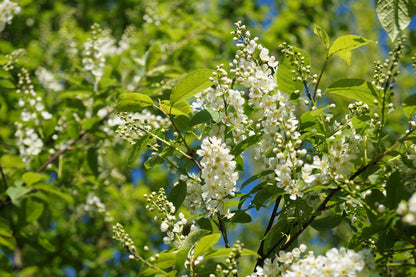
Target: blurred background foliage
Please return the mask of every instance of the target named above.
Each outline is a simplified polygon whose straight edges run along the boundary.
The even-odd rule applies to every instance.
[[[4,63],[6,55],[19,48],[26,49],[15,68],[8,73],[1,71],[0,103],[0,162],[9,183],[0,182],[0,276],[135,276],[140,265],[128,259],[126,252],[112,239],[112,225],[116,222],[122,223],[136,244],[140,254],[145,257],[143,246],[148,245],[160,251],[162,244],[159,228],[145,212],[144,194],[162,187],[171,188],[174,173],[160,165],[146,170],[144,165],[145,157],[135,157],[131,166],[127,163],[132,147],[114,136],[115,126],[102,126],[102,110],[110,112],[119,94],[125,91],[138,91],[162,99],[167,98],[173,85],[184,73],[203,68],[213,69],[219,63],[228,64],[233,58],[235,49],[231,33],[234,22],[240,20],[249,26],[252,33],[260,38],[260,42],[278,56],[278,45],[285,41],[310,53],[313,69],[318,75],[327,54],[318,37],[313,34],[314,24],[322,26],[328,32],[331,42],[341,35],[354,34],[378,41],[354,52],[350,66],[339,58],[332,59],[321,82],[322,89],[341,77],[372,79],[373,61],[385,58],[391,44],[378,22],[372,1],[326,0],[257,1],[247,0],[106,0],[15,0],[23,8],[0,35],[0,60]],[[18,70],[21,66],[28,69],[37,93],[43,100],[47,111],[53,114],[53,119],[30,125],[41,135],[44,144],[42,152],[29,162],[23,163],[19,156],[19,149],[15,138],[16,126],[13,122],[20,122],[21,107],[17,105],[16,85]],[[90,36],[90,27],[97,22],[109,40],[128,42],[128,47],[115,43],[120,51],[106,58],[103,76],[96,92],[82,66],[82,47]],[[19,188],[25,182],[24,173],[37,170],[58,151],[76,139],[75,144],[42,172],[42,180],[33,184],[34,192],[10,202],[10,185]],[[244,226],[248,231],[238,227],[231,238],[241,240],[248,248],[255,249],[264,229],[266,220],[260,212],[253,224]],[[301,237],[302,242],[312,241],[316,247],[346,243],[350,238],[349,229],[343,226],[321,238],[311,230]],[[63,87],[61,91],[55,91],[42,87],[34,74],[40,66],[53,73]],[[415,79],[405,72],[400,77],[400,94],[395,97],[402,99],[414,90]],[[403,60],[403,72],[407,71],[416,41],[412,24],[408,35],[409,39]],[[349,99],[330,99],[337,102],[338,109],[345,110]],[[402,134],[403,126],[391,124],[393,134]],[[402,112],[392,114],[392,120],[404,120]],[[243,266],[248,274],[252,269],[250,264]],[[77,141],[78,137],[86,129],[87,134]],[[59,139],[51,139],[57,133]]]

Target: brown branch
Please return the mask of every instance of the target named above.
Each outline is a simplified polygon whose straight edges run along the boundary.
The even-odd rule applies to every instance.
[[[92,127],[91,128],[86,130],[79,134],[78,138],[76,139],[70,143],[63,149],[57,153],[52,157],[36,170],[37,174],[43,171],[47,166],[53,162],[63,154],[69,150],[88,133],[91,131]],[[0,203],[0,210],[6,206],[11,205],[11,200],[9,196],[4,202]],[[110,111],[109,113],[98,122],[95,124],[101,124],[108,119],[108,118],[113,112],[114,111]],[[18,198],[24,197],[29,194],[39,191],[39,189],[33,189]]]
[[[317,216],[320,212],[327,209],[327,204],[330,200],[342,187],[338,187],[331,190],[327,196],[323,201],[315,212],[301,227],[293,236],[291,236],[290,240],[284,244],[280,250],[286,250],[303,232],[311,223]],[[408,137],[411,133],[415,131],[416,129],[412,129],[407,131],[407,132],[402,138],[397,141],[380,155],[366,165],[359,168],[354,174],[350,176],[349,180],[352,181],[371,166],[376,165],[383,157],[389,153]]]
[[[275,204],[270,218],[264,234],[263,236],[263,240],[262,240],[259,248],[257,252],[257,253],[260,257],[257,259],[256,266],[254,267],[261,266],[265,258],[264,255],[263,251],[264,251],[265,236],[268,234],[271,229],[273,225],[274,219],[276,218],[277,214],[277,210],[280,204],[280,203],[282,196],[280,196],[276,199]]]
[[[216,224],[220,231],[224,240],[224,241],[226,248],[230,248],[230,244],[229,244],[227,232],[225,227],[224,223],[221,218],[219,214],[218,217],[218,223]]]

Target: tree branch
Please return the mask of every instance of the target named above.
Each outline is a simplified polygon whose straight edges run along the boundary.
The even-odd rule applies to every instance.
[[[63,154],[69,150],[88,133],[90,132],[92,128],[86,130],[79,134],[78,138],[73,141],[70,143],[63,149],[57,153],[36,170],[37,174],[43,171],[47,166],[53,162]],[[11,204],[11,200],[9,196],[4,202],[0,203],[0,210],[5,207]],[[102,118],[97,124],[101,124],[108,119],[108,118],[113,112],[114,111],[110,111],[107,115]],[[29,194],[39,191],[38,189],[33,189],[28,192],[20,197],[19,198],[23,197]]]
[[[303,232],[311,223],[317,216],[319,212],[323,211],[327,209],[327,204],[334,195],[339,191],[340,191],[341,187],[338,187],[331,190],[315,212],[301,227],[293,236],[291,236],[290,240],[284,244],[280,250],[286,250]],[[350,176],[349,180],[352,181],[371,166],[376,165],[383,157],[389,153],[408,137],[412,133],[416,130],[416,129],[412,129],[407,131],[405,135],[397,141],[380,155],[366,165],[359,168],[354,174]]]

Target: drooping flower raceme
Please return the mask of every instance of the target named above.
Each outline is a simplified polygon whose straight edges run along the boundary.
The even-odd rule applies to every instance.
[[[306,252],[307,247],[302,244],[299,248],[295,248],[290,252],[285,252],[281,251],[278,256],[273,259],[266,259],[262,267],[258,266],[255,273],[252,274],[251,277],[263,276],[272,277],[276,276],[287,277],[296,277],[300,276],[305,277],[332,277],[336,276],[355,277],[358,273],[363,272],[371,266],[372,255],[369,249],[364,249],[358,252],[342,248],[339,249],[335,248],[328,250],[324,256],[320,255],[316,257],[312,251]]]
[[[238,173],[235,172],[236,164],[234,160],[234,156],[230,154],[230,150],[222,140],[216,137],[207,137],[202,142],[201,149],[196,152],[202,158],[200,163],[202,167],[201,174],[203,181],[201,188],[202,193],[201,197],[205,204],[205,208],[209,213],[211,215],[221,214],[230,217],[229,211],[224,213],[224,208],[223,206],[229,196],[232,197],[237,189],[235,186],[238,179]]]
[[[6,24],[10,24],[12,20],[14,15],[19,13],[21,10],[17,3],[13,2],[9,0],[3,0],[0,4],[0,32],[4,30],[6,25]]]

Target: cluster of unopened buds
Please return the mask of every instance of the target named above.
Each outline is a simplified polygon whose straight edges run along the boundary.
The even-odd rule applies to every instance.
[[[178,213],[179,221],[175,215],[176,209],[172,202],[168,201],[164,189],[161,188],[158,192],[159,193],[153,192],[149,195],[145,194],[144,196],[147,202],[146,209],[151,212],[157,212],[159,215],[154,216],[154,220],[161,223],[160,228],[162,232],[166,233],[166,235],[163,239],[164,243],[168,245],[173,243],[178,247],[182,247],[183,243],[190,231],[194,230],[197,226],[192,222],[188,222],[183,213]]]

